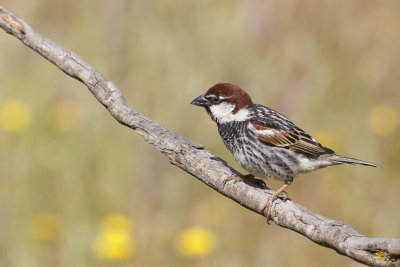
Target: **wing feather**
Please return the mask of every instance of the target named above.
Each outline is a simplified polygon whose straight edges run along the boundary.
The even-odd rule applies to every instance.
[[[279,129],[272,127],[270,127],[253,122],[250,122],[250,129],[254,131],[257,136],[259,140],[272,146],[281,147],[315,158],[322,154],[328,154],[335,153],[329,149],[324,147],[308,134],[304,131],[293,125],[289,125],[293,127],[286,129]]]

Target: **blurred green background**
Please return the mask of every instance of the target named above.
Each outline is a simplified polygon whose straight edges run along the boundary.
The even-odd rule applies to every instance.
[[[208,1],[158,0],[141,1],[47,0],[3,0],[1,4],[31,25],[34,29],[81,56],[120,88],[131,107],[177,133],[202,144],[213,153],[244,173],[221,142],[215,125],[201,109],[189,105],[190,101],[217,82],[233,82],[246,89],[256,103],[264,104],[283,113],[325,145],[332,148],[339,154],[355,157],[382,165],[379,169],[347,166],[333,167],[298,177],[288,191],[293,200],[324,216],[344,222],[366,236],[400,238],[400,140],[399,136],[400,68],[400,2],[363,0],[347,1]],[[360,265],[295,233],[273,225],[268,226],[264,218],[245,209],[215,192],[186,173],[169,164],[168,160],[131,130],[118,124],[82,84],[69,77],[14,38],[1,31],[0,42],[0,266],[313,266],[356,266]],[[269,186],[277,189],[282,182],[270,181]]]

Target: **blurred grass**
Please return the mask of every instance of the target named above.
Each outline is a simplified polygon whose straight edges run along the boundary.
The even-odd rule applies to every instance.
[[[334,167],[299,177],[289,191],[293,200],[322,215],[342,221],[364,234],[373,237],[400,237],[399,179],[400,143],[398,122],[400,94],[400,36],[400,4],[396,1],[218,1],[122,1],[48,1],[18,1],[4,0],[2,5],[22,18],[38,31],[81,56],[120,87],[132,108],[172,130],[199,143],[241,170],[221,142],[215,126],[202,110],[189,105],[190,101],[216,82],[229,81],[244,87],[256,102],[278,110],[341,154],[356,157],[383,165],[380,169],[357,167]],[[274,266],[355,266],[359,265],[292,232],[265,224],[265,220],[219,195],[169,163],[164,157],[130,130],[119,125],[79,82],[73,80],[3,31],[0,35],[0,109],[11,103],[20,103],[30,118],[16,132],[0,126],[0,266],[265,266],[268,262]],[[93,248],[103,232],[101,224],[113,213],[129,221],[134,231],[124,231],[128,239],[111,239],[132,252],[126,257],[112,260],[99,257]],[[185,230],[199,226],[216,239],[213,251],[195,259],[186,257],[176,249],[176,242]],[[276,189],[281,183],[272,180],[269,185]],[[9,118],[20,115],[11,112]]]

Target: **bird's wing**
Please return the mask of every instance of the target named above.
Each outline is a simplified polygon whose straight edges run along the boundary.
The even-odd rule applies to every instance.
[[[333,151],[324,147],[319,143],[310,135],[293,124],[292,122],[282,115],[269,109],[266,116],[256,116],[249,122],[249,129],[254,132],[260,141],[269,145],[272,146],[284,148],[315,158],[323,154],[333,154]]]

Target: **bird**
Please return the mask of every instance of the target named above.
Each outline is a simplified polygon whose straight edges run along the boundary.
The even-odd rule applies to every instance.
[[[255,104],[247,93],[237,85],[229,83],[217,83],[201,95],[194,99],[191,104],[205,108],[210,117],[217,125],[219,133],[225,145],[235,159],[249,174],[245,175],[240,174],[230,177],[227,181],[233,180],[237,182],[248,181],[255,182],[263,187],[266,185],[264,181],[270,178],[284,181],[284,184],[267,199],[263,211],[268,223],[271,218],[270,212],[273,203],[280,195],[293,181],[298,174],[305,173],[329,166],[345,164],[350,165],[360,165],[376,167],[381,166],[358,159],[338,155],[331,149],[323,146],[309,134],[297,126],[285,116],[263,105]]]

